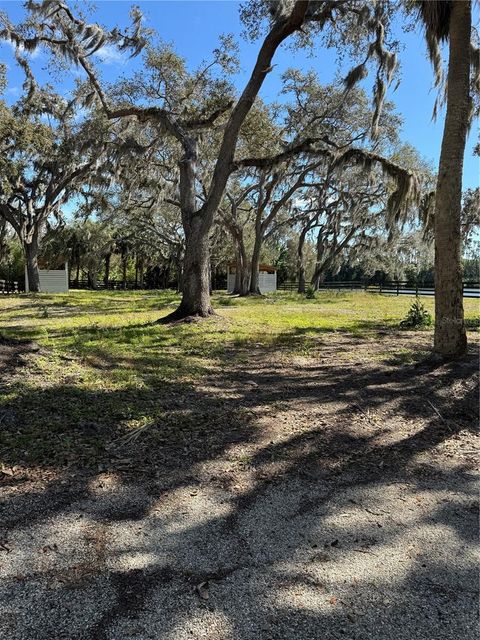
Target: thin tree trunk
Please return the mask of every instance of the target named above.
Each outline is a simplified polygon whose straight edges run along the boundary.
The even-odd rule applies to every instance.
[[[179,250],[174,257],[175,267],[176,271],[177,287],[177,292],[181,292],[183,288],[183,263],[182,256]]]
[[[104,282],[105,288],[108,288],[109,277],[110,273],[110,265],[111,255],[109,252],[105,257],[105,265]]]
[[[467,0],[453,0],[450,21],[450,35],[447,94],[447,108],[442,143],[436,190],[436,202],[434,222],[435,242],[435,323],[434,350],[442,356],[450,358],[465,354],[467,342],[464,320],[461,262],[461,227],[460,222],[463,161],[468,124],[469,100],[471,18],[471,3]]]
[[[250,275],[248,268],[248,260],[243,235],[243,230],[239,227],[229,226],[229,230],[232,236],[235,247],[236,259],[236,266],[234,290],[231,293],[242,296],[247,296],[249,292]]]
[[[127,272],[127,265],[128,257],[124,255],[123,254],[121,259],[122,265],[122,287],[125,291],[126,290]]]
[[[248,295],[249,291],[250,279],[250,275],[248,267],[248,261],[246,249],[242,238],[239,242],[239,255],[240,259],[238,265],[237,270],[239,273],[239,287],[238,294],[243,297]]]
[[[211,263],[210,266],[210,293],[213,294],[213,291],[216,290],[216,265],[215,265]]]
[[[185,234],[185,251],[183,263],[182,284],[182,299],[179,308],[158,322],[164,323],[196,316],[201,317],[207,317],[214,314],[210,298],[210,262],[209,233],[213,220],[214,214],[201,216],[197,210],[196,183],[197,143],[193,137],[184,142],[188,143],[184,156],[179,164],[180,170],[180,196],[182,216],[182,223]]]
[[[325,270],[323,265],[318,265],[315,270],[313,277],[312,276],[311,284],[315,291],[319,290],[320,286],[324,280],[325,274]]]
[[[298,280],[299,280],[298,287],[298,293],[305,293],[306,289],[306,274],[304,252],[304,248],[305,240],[308,229],[306,226],[300,233],[298,245],[297,250],[297,258]]]
[[[253,250],[252,254],[251,267],[250,282],[250,286],[249,290],[250,294],[260,295],[261,293],[259,286],[259,274],[260,256],[262,244],[262,234],[257,231]]]
[[[97,277],[97,273],[94,271],[90,271],[90,269],[87,273],[88,284],[91,289],[96,290],[98,289]]]
[[[240,294],[241,288],[241,261],[240,252],[237,246],[236,252],[235,269],[235,280],[233,289],[232,294]],[[228,273],[227,278],[228,280]]]
[[[323,274],[325,262],[323,258],[325,251],[322,234],[320,231],[317,238],[316,255],[316,264],[313,276],[312,277],[311,284],[316,292],[318,291],[320,283],[323,279]]]
[[[40,280],[38,264],[38,236],[35,234],[30,243],[24,242],[24,250],[26,262],[28,281],[29,292],[40,292]]]

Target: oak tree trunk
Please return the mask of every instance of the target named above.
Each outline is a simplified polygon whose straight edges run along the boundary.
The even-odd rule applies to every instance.
[[[262,243],[262,239],[261,235],[257,232],[256,236],[252,256],[251,266],[250,285],[249,294],[260,295],[261,293],[259,286],[259,275],[260,255]]]
[[[96,290],[98,289],[97,275],[96,271],[92,270],[88,270],[87,275],[88,285],[91,289]]]
[[[238,251],[239,259],[237,263],[238,287],[237,293],[241,296],[247,296],[249,292],[250,279],[250,275],[248,267],[248,263],[247,254],[243,241],[239,243]],[[237,287],[237,281],[236,284]]]
[[[321,265],[316,267],[313,277],[312,276],[311,284],[315,291],[318,291],[321,284],[323,283],[325,275],[323,267],[323,265]]]
[[[29,243],[24,242],[24,250],[26,262],[28,281],[29,292],[40,292],[40,280],[38,262],[38,252],[39,248],[36,234]]]
[[[201,219],[197,215],[192,221],[185,237],[185,252],[183,264],[182,283],[182,299],[178,309],[161,321],[171,321],[193,316],[208,317],[214,313],[210,299],[210,264],[209,235],[208,230],[202,229]]]
[[[235,280],[233,289],[232,294],[240,294],[241,286],[241,270],[240,263],[241,261],[239,249],[237,248],[235,255],[236,260],[235,261],[236,266],[235,269]]]
[[[105,288],[108,288],[108,284],[110,272],[110,265],[111,255],[109,252],[105,257],[105,265],[104,282]]]
[[[125,291],[126,288],[127,276],[127,265],[128,257],[124,256],[123,255],[121,260],[122,264],[122,287]]]
[[[463,159],[468,125],[469,103],[470,46],[471,30],[471,3],[467,0],[453,0],[451,9],[447,96],[447,105],[436,190],[436,201],[434,222],[435,242],[435,323],[434,350],[442,356],[449,358],[459,356],[466,352],[467,342],[464,320],[461,262],[461,226],[460,221]]]
[[[306,227],[300,234],[299,239],[297,250],[297,256],[298,284],[298,293],[306,293],[306,274],[304,252],[304,247],[307,229]]]

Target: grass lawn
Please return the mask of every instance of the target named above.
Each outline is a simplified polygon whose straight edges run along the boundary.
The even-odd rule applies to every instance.
[[[10,380],[0,399],[0,414],[5,416],[0,442],[6,463],[21,460],[30,463],[67,464],[74,460],[87,464],[103,456],[108,443],[139,432],[142,427],[160,423],[167,425],[180,417],[162,399],[188,390],[191,383],[215,368],[249,360],[254,349],[264,349],[286,358],[293,355],[318,357],[332,332],[346,332],[367,344],[377,343],[379,334],[397,331],[413,299],[408,296],[385,296],[360,292],[323,292],[312,301],[296,294],[279,293],[260,298],[240,299],[216,293],[213,301],[219,315],[203,322],[165,326],[153,322],[172,310],[179,301],[175,292],[107,292],[73,291],[68,294],[10,296],[0,299],[0,335],[5,338],[34,340],[41,348],[29,364]],[[423,332],[423,349],[398,347],[396,356],[405,362],[423,356],[431,331]],[[480,310],[477,300],[465,300],[466,316],[471,327],[477,324]],[[433,313],[433,299],[423,298],[425,306]],[[10,415],[13,424],[23,426],[8,429]],[[386,355],[377,349],[375,358]]]

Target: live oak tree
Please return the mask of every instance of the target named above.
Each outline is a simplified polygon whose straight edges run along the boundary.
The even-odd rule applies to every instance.
[[[250,294],[251,273],[256,278],[260,256],[259,250],[264,239],[260,238],[260,246],[258,246],[258,237],[263,231],[258,224],[259,210],[257,205],[264,178],[254,165],[237,171],[230,177],[223,201],[219,207],[219,221],[228,231],[233,241],[236,267],[234,293],[243,296]],[[280,110],[277,104],[270,108],[257,99],[249,113],[242,127],[237,145],[237,152],[239,156],[263,157],[274,152],[280,152],[282,148],[282,135],[284,127],[279,126]],[[253,285],[253,290],[257,293],[258,286]],[[249,261],[249,250],[254,254]]]
[[[62,207],[93,174],[99,173],[99,162],[104,159],[108,138],[103,116],[80,122],[75,117],[76,113],[66,101],[46,87],[29,93],[11,107],[0,100],[0,216],[13,227],[21,243],[24,252],[30,291],[39,291],[38,251],[47,220],[61,215]]]
[[[133,29],[125,33],[117,29],[109,31],[76,17],[65,3],[50,0],[38,3],[30,2],[29,38],[7,24],[0,35],[30,50],[41,44],[83,68],[88,77],[94,92],[109,119],[134,117],[145,123],[153,123],[161,135],[172,137],[179,146],[179,191],[182,221],[185,235],[184,281],[182,302],[172,318],[180,318],[191,315],[207,316],[212,313],[209,291],[209,235],[231,174],[240,167],[254,165],[235,159],[235,153],[241,128],[267,75],[272,69],[273,58],[278,47],[293,34],[298,34],[301,40],[320,33],[328,45],[360,49],[360,45],[366,42],[366,53],[364,61],[352,70],[347,79],[349,87],[365,76],[367,62],[373,61],[377,68],[374,93],[376,106],[373,121],[373,130],[375,134],[387,83],[391,80],[396,64],[395,56],[385,47],[385,30],[388,20],[383,3],[359,3],[353,0],[326,3],[303,0],[277,3],[254,2],[243,11],[244,19],[258,23],[258,17],[267,16],[271,7],[271,17],[252,72],[242,92],[232,100],[228,92],[213,93],[211,100],[191,101],[185,110],[183,98],[189,99],[188,90],[195,91],[205,76],[205,70],[193,75],[180,100],[170,105],[162,93],[152,96],[152,102],[147,106],[129,103],[121,105],[107,95],[91,62],[92,54],[106,43],[138,53],[145,44],[138,11],[133,12]],[[197,184],[200,132],[215,126],[223,117],[222,132],[216,157],[211,169],[204,197],[199,199]],[[412,177],[389,164],[384,167],[402,182],[395,198],[411,197],[413,188]],[[315,140],[307,140],[268,160],[271,166],[301,149],[313,148]],[[368,165],[375,160],[359,151],[338,159],[339,165],[348,159]]]
[[[346,219],[339,225],[338,218],[340,211],[350,211],[351,207],[345,207],[347,193],[342,189],[342,198],[338,199],[338,182],[352,171],[342,164],[335,168],[338,153],[344,153],[347,149],[357,147],[383,154],[390,152],[398,140],[399,118],[394,112],[391,103],[386,103],[378,117],[375,139],[371,139],[369,135],[373,114],[369,107],[366,94],[358,88],[353,88],[346,93],[337,85],[322,86],[313,72],[303,73],[297,70],[288,70],[284,76],[284,93],[291,98],[287,106],[287,133],[294,136],[300,131],[310,135],[320,136],[330,150],[336,153],[326,154],[322,161],[310,160],[312,188],[307,184],[301,185],[302,192],[297,199],[305,205],[294,208],[298,222],[297,269],[300,292],[305,292],[306,276],[304,249],[307,237],[317,234],[317,265],[311,282],[317,287],[324,271],[329,267],[333,257],[328,257],[325,243],[322,239],[327,228],[331,230],[349,227]],[[338,258],[346,246],[353,243],[353,236],[359,236],[362,231],[363,217],[358,213],[361,207],[355,207],[356,215],[350,218],[351,228],[343,235],[342,242],[331,242],[330,249]],[[358,202],[365,210],[365,187],[358,195]],[[377,172],[375,181],[381,185],[385,178]],[[355,182],[351,180],[347,184],[355,193]],[[388,211],[384,211],[378,218],[388,219]]]

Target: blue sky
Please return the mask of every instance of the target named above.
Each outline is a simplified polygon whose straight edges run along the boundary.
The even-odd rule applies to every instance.
[[[217,44],[219,35],[223,33],[233,33],[240,45],[241,70],[235,82],[240,89],[253,66],[259,43],[250,43],[241,38],[242,27],[238,14],[239,3],[234,1],[216,0],[165,1],[151,0],[138,3],[145,17],[145,24],[154,28],[165,41],[173,42],[176,50],[193,67],[206,59]],[[431,118],[436,92],[433,88],[433,75],[431,65],[427,58],[424,40],[420,30],[404,33],[400,23],[394,26],[396,36],[404,46],[400,54],[401,68],[401,83],[395,92],[389,91],[388,96],[395,104],[404,121],[401,138],[417,148],[420,154],[437,166],[443,126],[443,112],[434,123]],[[332,80],[338,68],[335,51],[318,48],[312,58],[304,51],[294,51],[284,46],[277,54],[274,61],[276,65],[264,84],[261,94],[266,101],[276,100],[280,86],[279,77],[288,66],[298,68],[304,71],[314,68],[323,84]],[[131,1],[101,0],[96,2],[97,10],[92,18],[108,26],[127,24]],[[98,59],[104,78],[111,80],[138,67],[140,59],[129,60],[111,48],[104,52],[103,61]],[[471,154],[478,137],[478,123],[474,123],[470,133],[465,156],[464,171],[464,188],[479,186],[479,159]],[[23,78],[21,71],[14,64],[11,47],[0,44],[0,59],[8,63],[8,86],[6,94],[7,100],[14,100],[19,93]],[[21,20],[23,13],[22,2],[15,0],[0,0],[0,9],[6,11],[13,22]],[[42,69],[45,64],[45,56],[39,51],[31,63],[40,81],[49,80],[48,73]],[[73,76],[62,81],[65,92],[72,83]]]

